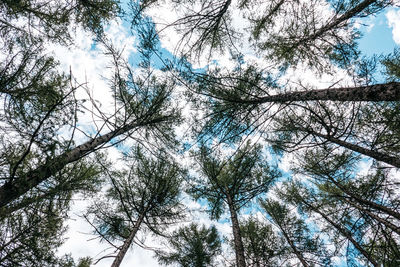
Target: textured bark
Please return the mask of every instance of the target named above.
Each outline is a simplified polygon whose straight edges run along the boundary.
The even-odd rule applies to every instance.
[[[232,200],[230,195],[228,193],[226,196],[230,213],[232,225],[234,241],[235,252],[236,256],[236,266],[239,267],[245,267],[246,265],[245,263],[244,248],[240,231],[239,223],[236,210],[234,206],[233,200]]]
[[[0,207],[3,207],[12,201],[18,198],[28,191],[47,179],[57,172],[64,168],[68,164],[76,161],[91,153],[112,139],[133,129],[158,123],[165,120],[165,118],[159,118],[153,120],[144,122],[136,121],[103,135],[93,139],[66,152],[48,161],[44,164],[33,170],[28,172],[24,177],[19,177],[10,183],[6,183],[0,187]]]
[[[141,224],[143,221],[145,214],[146,213],[144,213],[140,215],[133,228],[129,236],[125,241],[123,245],[119,251],[111,266],[112,267],[119,267],[125,255],[132,243],[135,236],[139,229]]]
[[[318,133],[307,129],[302,129],[305,131],[313,135],[320,137],[338,145],[367,156],[375,159],[379,161],[384,162],[395,167],[400,168],[400,158],[396,157],[390,156],[386,154],[365,148],[362,147],[339,139],[334,137]]]
[[[379,267],[379,265],[371,256],[368,252],[364,250],[364,249],[353,237],[350,231],[340,225],[336,223],[323,213],[313,206],[303,201],[303,203],[326,220],[326,221],[339,231],[343,236],[347,238],[362,255],[375,267]]]
[[[282,103],[300,101],[313,101],[320,100],[324,101],[328,100],[333,101],[339,101],[343,102],[348,101],[359,101],[357,102],[366,101],[376,102],[383,101],[400,101],[400,82],[390,82],[392,83],[369,85],[370,86],[348,87],[333,88],[323,89],[319,89],[286,93],[250,99],[238,99],[222,98],[227,102],[247,104],[258,104],[274,102],[277,103]]]

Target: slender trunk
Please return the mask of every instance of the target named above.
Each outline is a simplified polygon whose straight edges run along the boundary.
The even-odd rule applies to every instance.
[[[300,261],[304,267],[308,267],[309,266],[303,256],[297,249],[293,242],[287,234],[285,230],[281,227],[279,226],[280,229],[284,237],[289,244],[296,256]]]
[[[399,220],[400,220],[400,213],[399,213],[392,209],[388,207],[378,204],[373,201],[367,200],[353,193],[348,190],[334,179],[332,178],[334,177],[329,177],[329,180],[334,184],[343,192],[356,201],[361,204],[366,205],[376,210],[378,210],[387,214]]]
[[[340,225],[336,223],[332,220],[326,215],[310,204],[304,201],[303,202],[303,203],[326,220],[326,221],[339,231],[342,235],[348,239],[354,246],[371,264],[376,267],[379,267],[379,265],[371,256],[368,252],[364,250],[364,249],[353,237],[350,231]]]
[[[114,261],[111,266],[112,267],[119,267],[125,255],[132,243],[135,236],[139,229],[141,224],[143,221],[145,214],[145,212],[143,212],[139,217],[134,226],[131,232],[128,237],[125,241],[123,245],[119,251]]]
[[[375,159],[379,161],[384,162],[395,167],[400,168],[400,158],[396,157],[390,156],[386,154],[368,149],[360,146],[343,141],[337,138],[312,131],[307,129],[302,129],[305,131],[311,134],[325,139],[329,141],[338,145],[359,153]]]
[[[318,89],[303,91],[285,93],[255,98],[253,99],[246,99],[220,98],[223,100],[234,103],[249,104],[258,104],[274,102],[275,103],[283,103],[299,101],[313,101],[320,100],[324,101],[328,100],[333,101],[339,101],[343,102],[348,101],[370,101],[374,102],[385,101],[400,101],[400,82],[390,82],[392,83],[378,84],[365,86],[351,87],[345,87],[322,89]]]
[[[6,183],[0,187],[0,208],[23,195],[28,191],[47,179],[57,172],[64,168],[68,164],[76,161],[91,153],[115,137],[124,134],[131,130],[136,128],[153,124],[166,120],[167,119],[163,117],[148,121],[144,121],[134,122],[91,140],[68,151],[48,161],[34,170],[27,172],[24,178],[22,177],[19,178],[10,183]]]
[[[226,194],[229,209],[232,223],[233,235],[234,239],[234,243],[236,258],[236,266],[239,267],[244,267],[246,266],[245,262],[244,249],[240,231],[239,223],[236,210],[234,206],[233,200],[229,194]]]

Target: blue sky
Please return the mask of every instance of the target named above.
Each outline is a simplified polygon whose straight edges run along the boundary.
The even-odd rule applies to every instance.
[[[389,22],[387,17],[389,12],[394,12],[394,9],[390,9],[393,11],[386,11],[382,12],[377,16],[372,18],[368,17],[365,21],[369,25],[361,27],[363,35],[359,42],[359,47],[366,55],[371,56],[375,54],[387,53],[391,53],[396,46],[394,39],[393,27],[389,27]],[[396,16],[397,14],[400,18],[400,13],[397,12]],[[396,33],[400,36],[400,31]],[[400,21],[399,17],[397,21]]]

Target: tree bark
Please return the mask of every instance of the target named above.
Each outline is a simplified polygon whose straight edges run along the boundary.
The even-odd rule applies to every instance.
[[[125,255],[132,243],[135,236],[139,229],[141,224],[143,221],[145,214],[146,213],[142,213],[139,217],[134,226],[130,234],[119,251],[111,266],[112,267],[119,267]]]
[[[240,231],[239,223],[236,210],[232,199],[228,192],[226,195],[231,218],[233,232],[236,261],[236,266],[239,267],[245,267],[246,265],[245,263],[244,248]]]
[[[255,98],[253,99],[237,99],[220,97],[220,99],[233,103],[249,104],[278,103],[283,103],[301,101],[315,101],[319,100],[326,101],[326,100],[343,102],[348,101],[355,101],[359,102],[366,101],[376,102],[383,101],[400,101],[400,82],[390,82],[392,83],[378,84],[365,86],[351,87],[345,87],[322,89],[317,89],[304,91],[292,92]]]
[[[93,139],[66,152],[48,161],[34,170],[30,171],[23,177],[16,178],[10,183],[6,183],[0,187],[0,207],[3,207],[12,201],[18,198],[44,181],[63,168],[68,164],[76,161],[91,153],[114,138],[136,128],[152,125],[166,120],[166,117],[162,117],[147,121],[136,121],[119,128],[106,134]]]
[[[395,157],[391,156],[372,150],[347,142],[331,136],[315,132],[311,130],[305,129],[301,129],[313,135],[320,137],[338,145],[359,153],[375,159],[379,161],[384,162],[395,167],[400,168],[400,158]]]

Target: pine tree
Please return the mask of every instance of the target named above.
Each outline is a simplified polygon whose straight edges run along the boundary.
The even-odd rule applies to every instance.
[[[244,247],[246,262],[246,266],[255,267],[280,266],[285,258],[285,256],[290,249],[286,247],[284,239],[275,233],[271,225],[263,221],[261,221],[251,216],[250,218],[240,224],[240,228]]]
[[[308,151],[300,162],[297,172],[305,175],[314,186],[307,186],[305,182],[298,181],[289,183],[280,190],[280,195],[288,201],[300,207],[308,213],[319,214],[331,227],[321,227],[325,232],[334,231],[340,236],[334,240],[338,251],[343,242],[343,238],[353,245],[365,259],[375,266],[395,264],[395,260],[399,254],[399,245],[398,238],[400,231],[398,224],[399,218],[398,201],[394,195],[399,188],[390,176],[381,169],[372,168],[367,175],[357,175],[355,166],[357,160],[352,153],[340,153],[328,150],[324,151],[320,149]],[[331,216],[332,212],[335,212],[335,217]],[[349,257],[349,261],[354,260]]]
[[[131,157],[129,170],[125,171],[119,171],[105,170],[107,176],[111,181],[112,186],[107,192],[103,200],[99,199],[89,208],[86,217],[87,219],[95,229],[95,233],[101,240],[110,244],[115,250],[114,260],[112,266],[119,266],[128,250],[132,245],[136,234],[145,227],[156,235],[164,235],[163,233],[169,225],[179,222],[183,217],[183,208],[179,198],[183,172],[176,163],[168,161],[165,154],[160,152],[155,159],[145,156],[140,148],[136,148]],[[116,242],[122,242],[120,246],[116,245]],[[93,220],[89,219],[93,216]]]
[[[399,122],[398,112],[396,111],[397,103],[393,102],[382,103],[363,105],[353,104],[351,110],[341,105],[329,105],[325,103],[305,104],[296,106],[298,107],[281,112],[281,116],[275,116],[275,134],[270,134],[270,139],[276,146],[289,151],[298,149],[302,147],[322,146],[327,143],[334,147],[342,147],[398,168],[400,165],[398,158],[399,150],[399,134],[396,126]]]
[[[173,265],[185,267],[199,267],[216,266],[216,262],[215,258],[221,253],[221,241],[219,235],[214,225],[207,229],[204,225],[200,227],[195,223],[191,223],[190,225],[180,228],[172,233],[171,237],[168,238],[168,248],[172,249],[172,251],[157,251],[157,257],[160,263],[168,265]]]
[[[207,199],[209,208],[208,211],[212,219],[219,219],[224,212],[224,207],[228,206],[232,227],[237,266],[245,266],[245,262],[244,249],[242,241],[238,216],[241,208],[249,203],[257,196],[268,191],[269,187],[279,175],[276,171],[269,167],[266,161],[262,159],[260,146],[252,147],[249,143],[244,147],[239,149],[235,155],[227,159],[219,159],[219,157],[211,153],[210,149],[203,147],[198,157],[198,161],[200,169],[201,178],[194,178],[191,182],[191,187],[188,191],[197,199]]]
[[[179,113],[169,102],[169,98],[174,86],[170,81],[160,80],[153,76],[148,76],[150,69],[144,69],[141,74],[146,78],[130,76],[126,77],[117,75],[126,71],[127,67],[119,60],[115,66],[115,78],[112,82],[116,92],[115,99],[117,107],[114,114],[110,117],[106,114],[100,114],[104,119],[103,125],[98,130],[88,141],[74,147],[73,141],[76,124],[76,119],[68,117],[76,113],[76,102],[72,99],[70,105],[72,112],[68,110],[63,101],[68,96],[62,96],[43,114],[37,119],[39,123],[30,126],[28,120],[26,128],[21,130],[29,130],[26,134],[30,139],[28,143],[22,138],[22,147],[16,150],[14,143],[6,139],[2,146],[10,151],[15,150],[15,154],[7,156],[11,159],[3,165],[10,167],[10,172],[3,172],[3,183],[0,189],[0,207],[4,207],[25,194],[60,171],[69,164],[73,163],[103,147],[111,140],[128,136],[135,138],[131,133],[135,131],[137,140],[142,135],[146,135],[147,140],[152,139],[153,143],[162,142],[166,145],[173,143],[172,127],[179,120]],[[61,142],[57,140],[57,128],[69,123],[68,119],[73,121],[71,139]],[[35,152],[43,157],[32,165],[32,160],[25,163],[26,157],[35,155]],[[57,113],[58,110],[67,114],[64,120],[60,122],[61,114]],[[105,127],[111,130],[103,135],[99,132]],[[38,146],[39,150],[32,150],[36,142],[40,142]],[[37,135],[47,138],[41,141]],[[23,134],[17,129],[16,134]],[[116,56],[114,51],[109,52]],[[45,131],[49,131],[47,137]]]
[[[270,221],[279,228],[279,231],[288,245],[290,252],[289,257],[293,254],[304,267],[316,265],[319,266],[330,266],[330,256],[326,251],[325,246],[320,237],[312,233],[309,226],[300,218],[293,213],[288,205],[274,200],[265,200],[261,202],[261,206],[265,211]]]

